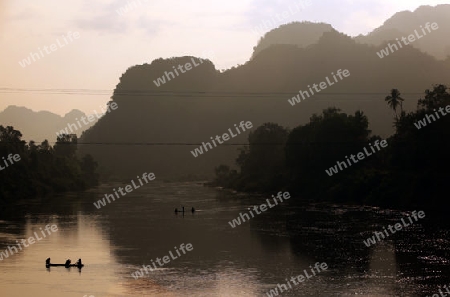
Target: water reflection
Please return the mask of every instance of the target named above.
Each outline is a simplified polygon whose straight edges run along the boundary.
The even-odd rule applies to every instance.
[[[403,217],[405,213],[375,208],[319,204],[275,207],[233,229],[227,222],[267,197],[240,195],[218,191],[193,183],[155,184],[139,189],[99,210],[91,204],[115,185],[104,185],[92,191],[57,197],[52,200],[18,207],[0,222],[0,248],[4,249],[16,240],[27,238],[46,224],[57,224],[59,231],[18,253],[0,262],[0,276],[1,296],[175,296],[263,296],[270,289],[301,273],[316,262],[327,262],[329,269],[284,293],[283,296],[421,296],[437,292],[438,285],[448,284],[450,275],[448,259],[450,248],[448,228],[438,220],[424,220],[367,249],[362,241],[373,233]],[[157,257],[162,257],[182,243],[192,243],[194,250],[139,279],[134,279],[130,274]],[[44,263],[49,256],[54,263],[63,263],[68,257],[75,261],[80,257],[86,266],[80,272],[75,268],[53,267],[47,272]],[[199,211],[175,215],[174,208],[182,205],[189,209],[193,206]]]
[[[47,224],[54,224],[58,225],[58,231],[27,247],[15,254],[1,261],[0,280],[2,291],[2,296],[55,296],[83,296],[84,294],[103,295],[114,285],[116,277],[113,267],[119,267],[113,255],[108,234],[104,233],[97,220],[81,213],[74,215],[60,216],[56,215],[46,216],[29,216],[23,226],[19,228],[19,233],[0,237],[1,246],[2,250],[17,240],[28,238],[32,236]],[[50,256],[54,263],[64,263],[67,258],[75,259],[82,258],[86,266],[81,272],[78,268],[52,267],[46,269],[44,260]],[[2,229],[4,235],[5,230],[4,225],[14,225],[14,222],[3,222]]]

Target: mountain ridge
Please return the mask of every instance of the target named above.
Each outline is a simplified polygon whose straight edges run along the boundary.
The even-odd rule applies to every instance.
[[[209,61],[159,87],[154,86],[153,80],[176,67],[189,62],[192,57],[183,57],[155,60],[150,64],[136,65],[129,68],[120,78],[112,98],[120,107],[117,111],[106,115],[91,129],[83,134],[82,142],[93,142],[110,143],[109,150],[94,146],[82,146],[83,153],[91,153],[101,165],[119,168],[120,174],[129,175],[148,168],[159,172],[160,177],[189,176],[197,174],[196,178],[210,178],[217,164],[233,164],[238,154],[236,145],[219,146],[194,159],[190,151],[203,142],[243,121],[252,121],[254,128],[266,122],[274,122],[289,128],[306,123],[311,115],[331,106],[336,106],[348,114],[360,109],[368,115],[371,131],[386,136],[393,134],[392,113],[384,100],[392,88],[399,88],[406,100],[403,106],[406,111],[414,109],[424,90],[441,81],[443,77],[450,77],[450,68],[442,62],[410,45],[381,60],[375,53],[383,48],[356,42],[353,38],[334,30],[326,33],[316,43],[303,48],[292,45],[271,46],[243,65],[221,72]],[[339,69],[349,69],[351,76],[293,107],[287,101],[313,83],[319,83]],[[248,133],[243,133],[233,140],[237,143],[246,143]],[[138,146],[116,146],[115,143],[137,143],[143,143]],[[127,156],[124,160],[116,156]]]
[[[395,41],[396,38],[406,37],[412,34],[427,22],[437,22],[441,30],[434,32],[428,36],[426,40],[418,40],[411,45],[433,56],[438,59],[443,60],[450,56],[450,41],[445,42],[447,39],[445,33],[450,31],[450,20],[447,19],[450,14],[450,4],[440,4],[435,6],[424,5],[419,7],[415,11],[404,10],[396,13],[388,19],[381,25],[365,35],[359,35],[352,38],[360,43],[379,46],[390,41]],[[306,21],[300,22],[297,21],[282,25],[267,32],[260,38],[257,44],[253,49],[251,59],[263,51],[271,46],[283,44],[289,44],[304,48],[317,42],[324,33],[336,30],[329,24],[321,22],[315,23]]]
[[[17,130],[21,131],[24,140],[30,141],[32,140],[39,143],[47,139],[49,142],[55,142],[57,137],[56,133],[59,133],[62,129],[66,128],[69,123],[74,124],[77,120],[87,115],[78,109],[74,109],[62,116],[48,111],[34,111],[31,109],[23,106],[9,105],[2,111],[0,111],[0,123],[4,126],[12,126]],[[73,132],[73,134],[77,134],[79,138],[82,132],[91,127],[96,122],[94,122],[89,125],[84,125],[78,130]]]

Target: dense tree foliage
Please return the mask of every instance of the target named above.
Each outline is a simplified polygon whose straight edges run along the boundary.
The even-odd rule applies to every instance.
[[[75,134],[67,135],[61,135],[53,147],[45,140],[39,146],[32,140],[28,144],[22,140],[22,133],[10,126],[4,127],[0,125],[0,163],[2,170],[0,170],[0,202],[7,202],[13,199],[29,197],[48,194],[54,192],[59,192],[85,189],[98,183],[98,177],[96,173],[97,164],[91,156],[86,154],[80,161],[76,155],[77,148],[77,138]],[[8,161],[7,156],[17,154],[20,156],[20,160],[15,162]]]
[[[286,153],[286,165],[289,171],[291,180],[290,187],[299,190],[306,187],[315,191],[333,186],[337,181],[343,179],[345,175],[338,175],[331,179],[326,175],[324,170],[331,166],[335,165],[336,161],[341,160],[346,156],[359,151],[368,143],[368,138],[371,131],[368,128],[368,119],[362,112],[357,111],[354,116],[343,113],[338,109],[334,108],[330,108],[323,111],[323,115],[313,115],[308,124],[295,128],[289,136],[285,151]]]
[[[407,197],[408,203],[425,204],[430,207],[439,208],[449,204],[444,194],[445,184],[449,178],[448,167],[450,160],[449,150],[450,150],[449,132],[450,116],[444,115],[446,106],[450,106],[450,96],[449,89],[444,85],[435,85],[432,90],[425,90],[425,97],[418,101],[417,111],[402,115],[396,123],[396,133],[392,138],[392,144],[389,163],[389,170],[397,181],[385,180],[386,199],[399,199],[399,197]],[[427,124],[418,129],[417,125],[421,122]]]
[[[284,169],[285,158],[284,153],[284,147],[289,133],[288,130],[274,123],[266,123],[250,133],[248,138],[249,142],[249,146],[241,150],[239,156],[236,161],[241,169],[241,177],[237,182],[247,190],[261,190],[265,191],[277,188],[280,181],[285,174]],[[264,187],[261,189],[261,184]]]
[[[289,132],[284,128],[272,123],[261,126],[249,136],[250,147],[242,151],[237,161],[240,171],[234,171],[222,165],[215,184],[245,191],[276,191],[287,188],[301,198],[306,199],[396,207],[417,207],[441,209],[450,204],[444,194],[445,184],[449,177],[447,166],[450,162],[449,124],[450,118],[445,110],[450,108],[450,90],[444,85],[436,85],[430,90],[426,90],[424,98],[419,100],[416,112],[394,114],[396,133],[387,139],[388,146],[360,162],[329,176],[325,171],[347,156],[360,152],[382,138],[371,135],[368,118],[359,110],[353,115],[348,115],[335,108],[325,109],[321,115],[313,115],[307,124],[298,126]],[[400,92],[393,88],[386,100],[395,112],[401,101]],[[284,143],[284,148],[269,146],[255,146],[258,142],[273,143]]]

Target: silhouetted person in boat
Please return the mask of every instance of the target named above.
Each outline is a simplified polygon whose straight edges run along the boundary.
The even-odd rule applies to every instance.
[[[193,207],[192,206],[191,212],[194,213],[195,212],[195,208]]]
[[[175,208],[175,214],[179,214],[177,213],[180,212],[183,214],[184,217],[184,211],[185,213],[184,207],[183,205],[181,210],[177,210],[179,209]]]
[[[50,265],[50,258],[47,258],[46,261],[46,266]]]
[[[82,265],[81,257],[76,263],[77,266],[79,267],[83,266]]]
[[[70,267],[71,261],[69,258],[65,263],[65,267],[68,268],[66,267]]]

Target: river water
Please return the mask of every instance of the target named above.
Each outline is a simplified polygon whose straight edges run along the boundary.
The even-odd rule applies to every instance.
[[[328,269],[285,292],[281,296],[425,296],[437,293],[439,286],[450,284],[449,253],[449,225],[444,219],[430,215],[373,246],[366,247],[362,241],[388,225],[397,223],[408,213],[376,208],[321,204],[289,206],[285,202],[232,229],[228,222],[256,203],[263,203],[268,197],[233,193],[203,186],[199,183],[161,183],[153,181],[98,210],[93,203],[122,184],[104,184],[90,191],[66,194],[16,205],[0,211],[0,250],[4,251],[18,240],[28,238],[48,224],[57,224],[58,231],[0,261],[0,297],[15,297],[34,296],[38,297],[143,296],[267,296],[266,292],[300,274],[316,262],[327,263]],[[183,243],[191,243],[194,249],[138,279],[133,278],[131,273],[174,251]],[[57,267],[45,269],[45,260],[50,256],[53,263],[63,263],[70,257],[74,263],[80,257],[85,265],[84,269]],[[199,211],[175,215],[174,208],[182,205],[189,209],[193,206]]]

